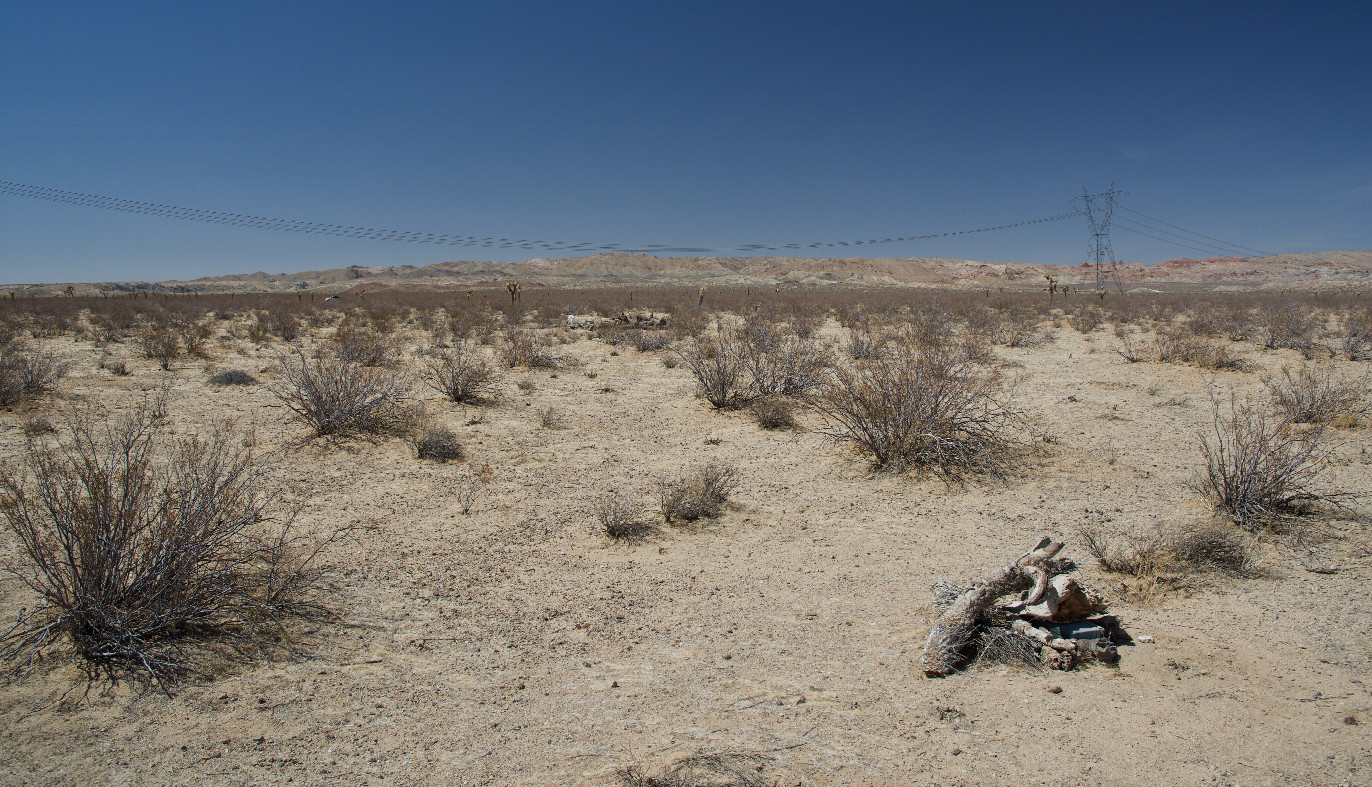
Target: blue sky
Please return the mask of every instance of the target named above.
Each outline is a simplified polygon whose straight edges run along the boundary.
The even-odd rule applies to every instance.
[[[1060,214],[1083,188],[1125,190],[1121,205],[1182,228],[1270,253],[1372,248],[1372,7],[1359,3],[1281,4],[576,2],[78,3],[8,3],[0,13],[0,181],[176,206],[348,226],[573,242],[721,246],[883,238],[973,229]],[[468,248],[296,234],[132,214],[0,194],[0,281],[188,278],[224,273],[549,256],[527,250]],[[1082,217],[1013,230],[861,248],[865,256],[934,256],[1071,264],[1085,259],[1088,228]],[[1132,234],[1117,227],[1112,236],[1118,257],[1134,263],[1214,254]]]

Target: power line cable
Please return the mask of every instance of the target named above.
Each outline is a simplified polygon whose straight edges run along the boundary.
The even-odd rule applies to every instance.
[[[1232,243],[1221,239],[1195,232],[1147,215],[1137,211],[1121,205],[1120,209],[1154,222],[1188,234],[1193,235],[1228,246],[1247,251],[1253,252],[1259,255],[1270,256],[1271,253]]]
[[[747,244],[719,247],[658,244],[609,244],[488,237],[369,228],[274,218],[161,204],[95,195],[0,180],[0,193],[45,201],[177,219],[251,228],[358,239],[468,247],[565,252],[689,253],[779,251],[855,247],[944,238],[1009,229],[1057,221],[1081,215],[1080,210],[1046,217],[982,228],[890,238],[824,242],[776,244]]]
[[[1121,228],[1133,231],[1146,230],[1176,239],[1176,241],[1169,240],[1151,235],[1157,239],[1173,243],[1180,241],[1177,245],[1185,245],[1190,248],[1209,253],[1218,253],[1228,256],[1241,256],[1245,257],[1250,256],[1234,247],[1228,247],[1197,240],[1161,229],[1123,217],[1118,217],[1117,221],[1122,223]],[[1132,230],[1128,225],[1139,228],[1138,230]]]
[[[1214,254],[1213,250],[1199,247],[1186,243],[1161,237],[1137,230],[1121,225],[1119,229],[1166,243],[1186,248],[1206,254]]]

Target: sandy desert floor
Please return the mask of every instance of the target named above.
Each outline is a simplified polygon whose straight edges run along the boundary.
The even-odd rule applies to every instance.
[[[1108,328],[1083,336],[1064,325],[1049,344],[1027,349],[994,348],[1031,423],[1035,451],[1008,481],[952,486],[932,478],[875,474],[859,456],[810,430],[764,431],[744,412],[716,412],[697,396],[687,370],[663,366],[662,355],[612,347],[587,335],[557,349],[578,362],[557,372],[510,370],[501,402],[482,408],[456,406],[421,388],[430,417],[458,432],[469,458],[451,465],[419,461],[403,439],[293,442],[305,432],[265,387],[206,386],[207,369],[241,368],[268,379],[286,345],[217,340],[211,360],[178,362],[169,402],[171,424],[185,434],[225,416],[256,427],[257,446],[275,455],[283,504],[300,504],[299,524],[319,530],[354,528],[325,552],[345,626],[322,630],[308,659],[243,666],[213,681],[184,685],[173,698],[120,687],[77,702],[56,702],[78,672],[58,663],[0,690],[0,783],[32,785],[611,785],[625,765],[655,771],[696,753],[751,753],[767,783],[786,785],[1183,785],[1372,784],[1372,537],[1354,514],[1324,516],[1311,552],[1268,539],[1258,578],[1197,577],[1194,586],[1145,601],[1123,599],[1072,537],[1092,521],[1131,531],[1206,519],[1210,510],[1187,485],[1201,461],[1197,433],[1211,418],[1209,392],[1262,395],[1261,372],[1300,362],[1296,353],[1240,346],[1255,370],[1215,373],[1181,365],[1122,362]],[[941,679],[925,679],[917,663],[932,614],[930,583],[978,575],[1010,561],[1044,535],[1062,536],[1130,633],[1155,640],[1121,648],[1121,664],[1063,673],[991,665]],[[591,506],[609,491],[636,490],[650,509],[657,483],[714,459],[737,463],[742,482],[726,515],[698,526],[664,527],[639,543],[616,543],[598,532]],[[27,411],[0,413],[0,454],[18,456],[25,417],[84,399],[118,403],[159,386],[168,374],[119,344],[133,374],[118,378],[97,367],[100,350],[62,338],[50,344],[76,362],[60,393]],[[1337,490],[1372,493],[1372,430],[1335,429],[1340,446],[1326,481]],[[466,516],[449,493],[453,477],[488,463],[491,480]],[[30,598],[16,579],[0,578],[0,614],[11,618]],[[537,413],[550,405],[564,416],[564,428],[542,428]],[[17,557],[15,538],[4,532],[0,556]],[[1335,362],[1342,375],[1361,375],[1361,363]]]

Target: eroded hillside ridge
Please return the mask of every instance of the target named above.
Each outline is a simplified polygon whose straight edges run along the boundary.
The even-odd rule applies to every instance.
[[[335,269],[272,274],[263,272],[217,276],[185,281],[56,283],[0,286],[6,294],[48,296],[62,294],[70,286],[77,296],[134,292],[285,292],[306,290],[336,293],[365,289],[457,289],[495,286],[513,278],[541,287],[674,286],[812,287],[817,286],[907,287],[1036,288],[1051,274],[1068,287],[1094,287],[1095,273],[1092,264],[1056,265],[935,258],[661,257],[627,253],[609,253],[578,257],[506,262],[453,261],[424,266],[351,266]],[[1177,259],[1152,265],[1121,263],[1110,274],[1121,289],[1191,286],[1206,289],[1249,288],[1272,289],[1357,289],[1372,277],[1372,251],[1333,251],[1244,258]]]

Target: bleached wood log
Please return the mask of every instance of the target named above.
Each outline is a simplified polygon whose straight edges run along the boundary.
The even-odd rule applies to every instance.
[[[928,677],[942,677],[954,671],[963,650],[970,640],[979,621],[990,607],[1002,596],[1024,590],[1032,586],[1036,592],[1030,594],[1029,603],[1037,602],[1047,587],[1048,579],[1044,565],[1062,549],[1063,544],[1045,537],[1031,550],[1009,565],[978,578],[935,620],[928,637],[922,659],[922,668]]]

